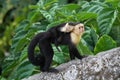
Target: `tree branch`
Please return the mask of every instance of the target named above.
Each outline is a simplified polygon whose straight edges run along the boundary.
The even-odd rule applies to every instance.
[[[50,73],[44,72],[44,73],[42,72],[38,74],[36,74],[28,78],[22,80],[120,80],[120,47],[118,48],[117,48],[107,51],[98,53],[96,56],[89,56],[81,60],[74,60],[67,63],[62,64],[55,69],[57,69],[61,72],[58,73]]]

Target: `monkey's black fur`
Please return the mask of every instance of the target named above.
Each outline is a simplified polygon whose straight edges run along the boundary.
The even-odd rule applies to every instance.
[[[40,70],[44,72],[53,72],[58,70],[52,69],[53,70],[49,69],[49,68],[52,61],[53,55],[54,53],[51,45],[52,43],[58,46],[59,45],[68,45],[70,57],[71,59],[75,59],[75,57],[79,58],[80,59],[83,57],[81,56],[80,55],[75,45],[72,43],[70,35],[70,32],[62,32],[61,33],[60,28],[65,26],[66,23],[62,23],[64,24],[61,24],[57,26],[50,28],[48,31],[37,34],[35,37],[34,36],[30,43],[28,47],[28,56],[29,60],[32,64],[36,66],[40,66]],[[34,51],[35,47],[38,43],[40,51],[41,54],[40,54],[35,57]],[[78,23],[69,23],[69,25],[75,25]]]

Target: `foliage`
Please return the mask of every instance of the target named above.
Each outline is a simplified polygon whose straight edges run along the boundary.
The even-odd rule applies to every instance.
[[[31,1],[17,0],[18,1],[14,0],[0,0],[0,66],[4,60],[5,57],[9,55],[10,55],[10,47],[12,40],[10,39],[14,36],[15,32],[14,34],[14,30],[16,26],[17,25],[18,25],[20,21],[26,18],[27,17],[24,17],[28,15],[25,13],[29,12],[28,6],[30,3],[35,4],[36,0],[32,1],[32,0]],[[24,2],[25,4],[22,3]]]
[[[104,36],[100,37],[101,38],[97,41],[94,51],[96,53],[110,49],[116,47],[116,43],[111,37],[107,35],[102,35]],[[109,45],[108,46],[108,44],[109,44]]]
[[[28,62],[27,55],[27,47],[32,37],[36,34],[40,32],[46,31],[49,28],[61,23],[66,22],[81,22],[85,24],[85,32],[82,37],[80,42],[77,47],[81,54],[84,55],[93,55],[98,53],[99,52],[111,49],[120,45],[120,1],[118,0],[96,0],[98,1],[90,0],[92,1],[79,0],[77,5],[73,3],[71,4],[66,4],[62,5],[56,0],[39,0],[39,2],[35,5],[30,5],[29,7],[31,11],[27,13],[27,17],[22,20],[17,26],[14,37],[12,39],[12,43],[10,51],[11,55],[4,60],[3,71],[2,78],[7,78],[7,80],[19,80],[25,77],[27,77],[35,73],[39,72],[37,67],[35,67]],[[53,66],[60,64],[69,60],[68,49],[64,46],[59,47],[61,51],[59,53],[54,45],[52,45],[55,53],[53,60]]]

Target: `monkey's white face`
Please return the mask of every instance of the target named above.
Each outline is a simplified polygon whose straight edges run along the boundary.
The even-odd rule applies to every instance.
[[[81,24],[77,24],[74,29],[73,32],[79,35],[83,33],[84,31],[84,24],[80,23]]]

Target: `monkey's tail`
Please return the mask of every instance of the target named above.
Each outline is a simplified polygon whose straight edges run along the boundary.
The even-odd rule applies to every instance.
[[[31,63],[36,66],[39,66],[43,64],[44,62],[44,57],[41,55],[35,57],[34,51],[35,47],[38,43],[39,41],[39,37],[37,36],[35,36],[31,41],[28,47],[28,58]]]

